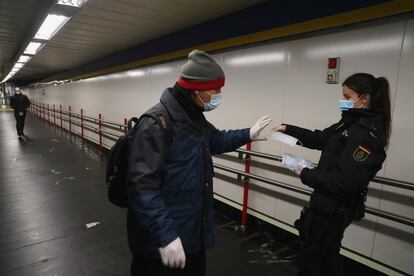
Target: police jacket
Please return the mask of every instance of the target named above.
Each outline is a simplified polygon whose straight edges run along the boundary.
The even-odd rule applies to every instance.
[[[26,110],[30,105],[30,101],[27,96],[21,93],[19,94],[14,94],[10,99],[10,106],[16,111],[26,111]]]
[[[381,168],[386,156],[385,150],[386,142],[385,134],[383,129],[382,116],[380,112],[367,109],[352,109],[342,112],[342,119],[337,123],[327,128],[322,131],[318,130],[313,131],[290,125],[286,125],[286,134],[296,137],[306,147],[313,149],[321,150],[321,156],[316,168],[312,169],[304,168],[300,176],[302,183],[314,188],[314,193],[328,197],[337,201],[341,207],[345,207],[354,213],[361,199],[361,194],[366,188],[371,180]]]
[[[128,208],[127,225],[129,246],[133,254],[158,257],[158,248],[167,245],[178,237],[181,239],[185,253],[189,253],[203,250],[212,246],[214,242],[213,201],[213,173],[212,155],[232,151],[249,142],[250,138],[249,129],[222,131],[218,130],[206,120],[202,112],[197,110],[194,115],[183,107],[172,92],[180,87],[176,86],[165,90],[159,103],[150,110],[152,114],[166,110],[171,121],[172,127],[172,140],[168,141],[159,124],[153,118],[143,118],[133,138],[130,148],[128,175]]]

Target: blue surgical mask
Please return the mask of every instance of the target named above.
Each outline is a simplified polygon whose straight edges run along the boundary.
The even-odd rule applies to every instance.
[[[339,100],[339,107],[340,111],[344,111],[350,109],[352,109],[354,106],[354,101],[350,100],[341,100],[343,99]]]
[[[355,102],[352,100],[346,100],[340,99],[339,102],[339,107],[340,111],[343,111],[354,108],[355,103],[359,102],[363,96],[360,96]]]
[[[199,96],[201,101],[203,102],[203,106],[205,111],[209,111],[213,110],[219,106],[222,100],[222,95],[218,94],[214,94],[216,95],[211,95],[211,97],[210,101],[206,103],[202,101],[201,97]]]

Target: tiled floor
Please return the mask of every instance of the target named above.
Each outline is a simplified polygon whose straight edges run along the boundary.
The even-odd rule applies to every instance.
[[[29,114],[26,121],[25,138],[17,138],[13,112],[0,112],[0,275],[10,276],[63,275],[129,275],[130,254],[127,248],[125,218],[125,210],[110,205],[107,200],[104,179],[104,160],[92,149],[82,146],[79,140]],[[208,252],[208,275],[280,275],[287,276],[295,274],[296,240],[287,234],[278,234],[260,227],[245,233],[240,231],[231,215],[216,211],[216,247]],[[353,262],[347,260],[347,272],[362,275],[378,275],[378,273]],[[86,229],[85,224],[92,222],[101,222],[97,227]]]

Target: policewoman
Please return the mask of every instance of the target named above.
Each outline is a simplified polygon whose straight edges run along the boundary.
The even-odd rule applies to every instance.
[[[339,108],[342,112],[342,117],[339,122],[323,130],[310,130],[287,124],[283,124],[273,128],[273,131],[279,131],[297,138],[302,145],[311,149],[321,150],[321,156],[316,168],[312,169],[297,166],[295,172],[300,178],[302,183],[314,189],[310,198],[309,207],[302,210],[300,219],[296,221],[295,225],[299,231],[302,244],[298,262],[299,266],[298,275],[343,275],[339,253],[344,231],[353,220],[360,220],[364,215],[367,187],[370,181],[381,168],[386,156],[385,151],[387,147],[391,131],[391,115],[389,89],[389,82],[383,77],[375,78],[372,74],[362,73],[357,73],[348,77],[344,82],[342,88],[343,98],[339,102]]]

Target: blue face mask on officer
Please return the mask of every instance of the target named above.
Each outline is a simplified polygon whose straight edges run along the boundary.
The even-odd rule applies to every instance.
[[[355,102],[352,100],[346,100],[340,99],[339,102],[339,107],[340,111],[346,111],[346,110],[354,108],[355,104],[360,101],[363,96],[362,94]],[[362,106],[358,107],[360,108],[364,107]]]

